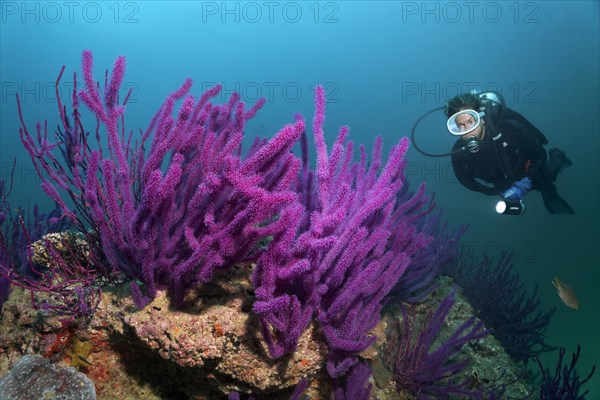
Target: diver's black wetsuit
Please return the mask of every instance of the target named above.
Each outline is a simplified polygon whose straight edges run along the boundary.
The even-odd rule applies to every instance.
[[[520,114],[507,108],[504,117],[495,129],[495,133],[488,129],[487,124],[485,136],[480,142],[479,152],[473,153],[469,151],[460,151],[452,155],[452,162],[455,175],[461,184],[471,190],[476,191],[489,195],[500,195],[516,182],[525,177],[531,178],[532,188],[541,192],[547,209],[551,213],[574,213],[571,207],[558,195],[554,182],[558,173],[563,168],[572,164],[562,152],[555,149],[550,150],[552,157],[559,158],[558,162],[554,161],[547,165],[547,153],[543,146],[547,141],[543,134]],[[453,147],[453,151],[465,146],[465,141],[459,138]]]

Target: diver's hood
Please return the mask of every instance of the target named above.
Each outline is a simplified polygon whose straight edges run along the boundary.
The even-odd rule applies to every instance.
[[[478,112],[474,110],[469,109],[465,110],[462,110],[454,114],[448,119],[447,124],[448,129],[451,134],[457,136],[461,136],[469,133],[475,130],[479,127],[482,122],[482,117],[485,115],[484,112]]]

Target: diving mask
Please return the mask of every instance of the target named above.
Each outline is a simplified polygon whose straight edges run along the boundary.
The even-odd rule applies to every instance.
[[[482,122],[481,117],[485,114],[482,112],[478,112],[474,110],[461,110],[450,117],[447,122],[447,127],[449,131],[452,135],[461,136],[469,133],[473,131],[479,127]]]

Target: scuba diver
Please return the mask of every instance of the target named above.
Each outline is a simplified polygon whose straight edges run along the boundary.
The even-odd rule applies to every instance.
[[[532,190],[540,191],[546,208],[550,214],[575,214],[574,210],[558,193],[554,182],[561,171],[572,164],[563,151],[553,148],[546,152],[543,146],[549,143],[544,134],[519,113],[505,106],[501,95],[493,92],[477,93],[472,92],[459,95],[449,100],[446,106],[431,111],[419,119],[413,128],[412,137],[415,148],[422,153],[429,156],[443,156],[450,155],[454,172],[460,183],[468,189],[490,195],[500,195],[502,199],[495,208],[499,213],[512,214],[522,214],[525,209],[523,198]],[[451,134],[459,137],[450,153],[442,154],[427,153],[418,147],[414,139],[414,131],[418,123],[427,115],[442,108],[448,118],[447,127]]]

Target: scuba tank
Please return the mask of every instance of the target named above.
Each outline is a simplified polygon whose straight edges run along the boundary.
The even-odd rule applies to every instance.
[[[475,95],[479,98],[481,106],[479,111],[484,112],[484,121],[490,126],[494,128],[498,126],[504,115],[506,108],[504,99],[502,95],[498,93],[490,91],[488,92],[482,92],[472,91],[471,93]]]

